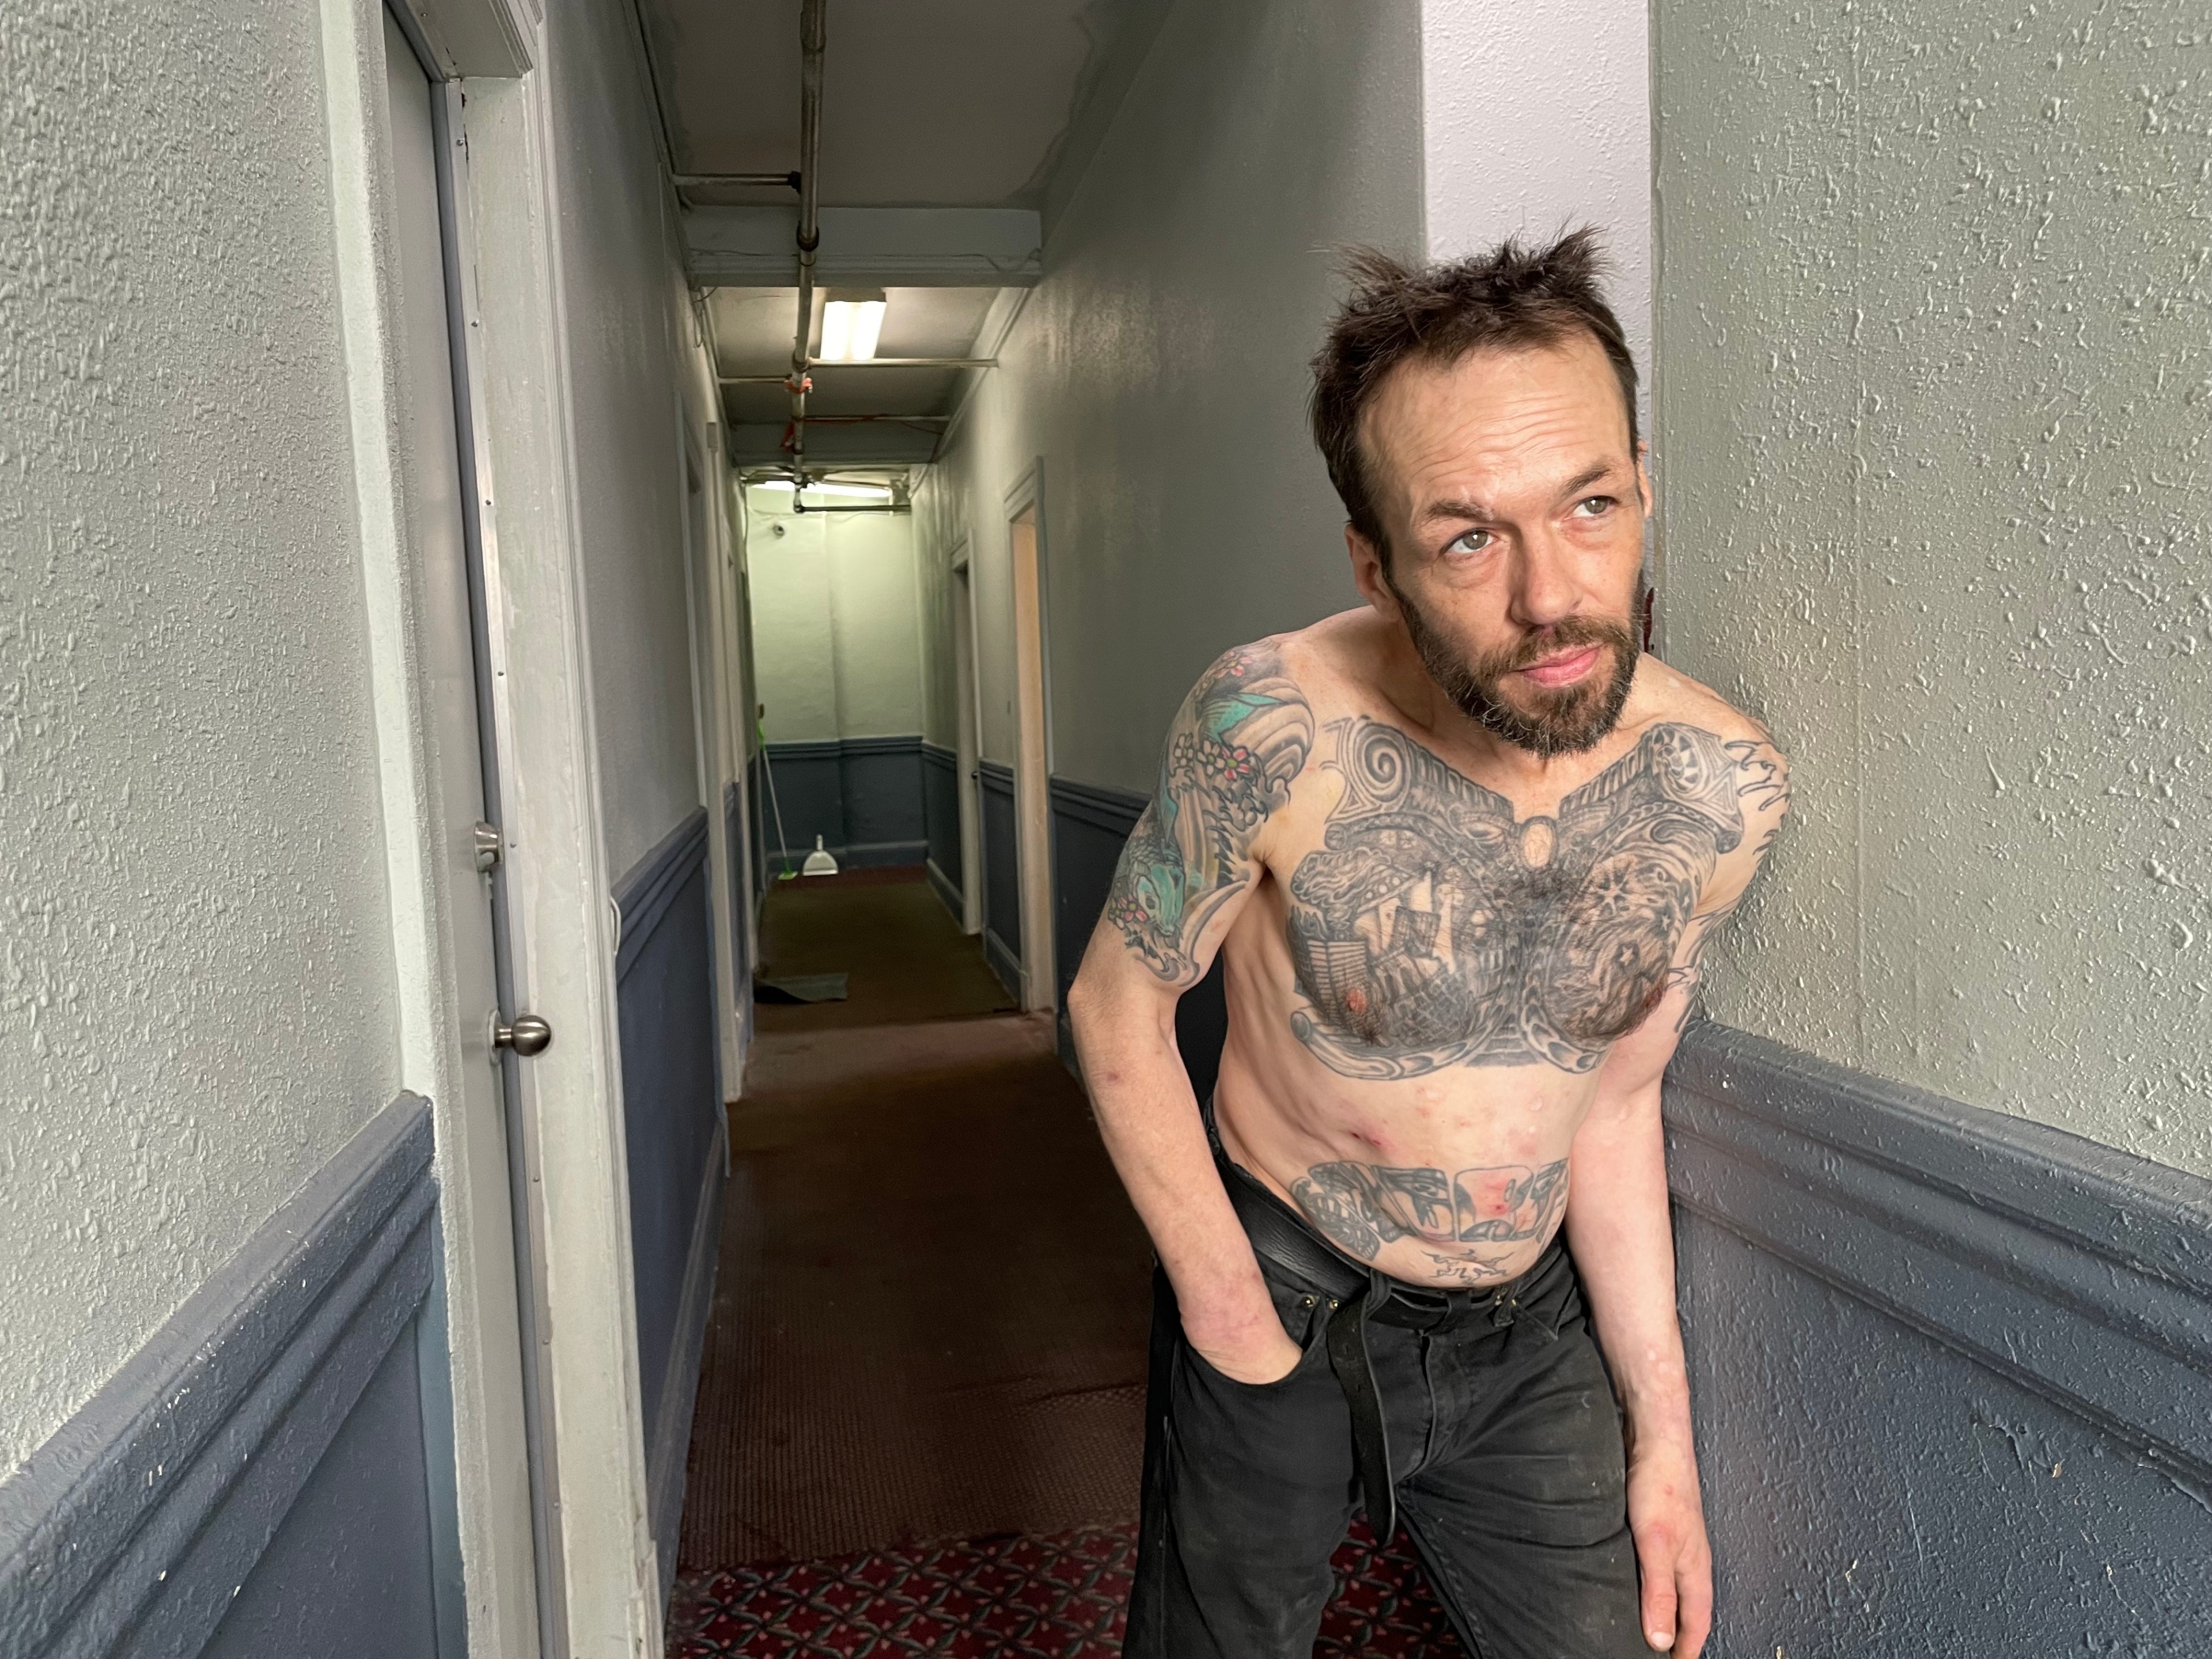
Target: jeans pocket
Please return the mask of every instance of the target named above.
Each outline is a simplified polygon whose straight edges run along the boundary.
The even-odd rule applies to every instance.
[[[1266,1382],[1246,1382],[1219,1370],[1182,1334],[1180,1346],[1196,1376],[1209,1386],[1255,1395],[1285,1389],[1310,1368],[1317,1352],[1324,1346],[1325,1322],[1317,1316],[1323,1310],[1318,1298],[1293,1291],[1288,1292],[1271,1282],[1270,1290],[1286,1335],[1301,1346],[1300,1358],[1284,1376]]]

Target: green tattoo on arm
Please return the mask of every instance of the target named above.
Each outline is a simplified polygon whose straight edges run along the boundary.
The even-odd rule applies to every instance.
[[[1233,649],[1212,665],[1186,701],[1169,735],[1159,788],[1124,848],[1104,915],[1157,975],[1169,982],[1188,984],[1198,976],[1194,952],[1206,922],[1252,878],[1245,860],[1267,816],[1284,805],[1313,744],[1312,712],[1301,691],[1284,675],[1278,653],[1265,645]]]

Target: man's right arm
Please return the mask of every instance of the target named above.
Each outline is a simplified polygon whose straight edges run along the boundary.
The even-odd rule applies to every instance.
[[[1312,712],[1270,645],[1232,650],[1212,665],[1186,700],[1169,734],[1158,791],[1127,842],[1103,914],[1068,997],[1070,1022],[1102,1137],[1175,1288],[1187,1337],[1211,1364],[1240,1381],[1267,1382],[1288,1373],[1298,1354],[1277,1318],[1250,1245],[1220,1183],[1173,1032],[1176,1003],[1203,975],[1261,872],[1255,850],[1270,816],[1284,805],[1313,744]]]

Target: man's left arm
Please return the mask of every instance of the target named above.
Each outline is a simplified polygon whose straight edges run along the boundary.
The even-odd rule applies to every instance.
[[[1787,811],[1786,770],[1778,754],[1765,741],[1729,745],[1737,759],[1746,834],[1716,868],[1680,941],[1664,995],[1635,1030],[1615,1044],[1602,1066],[1592,1109],[1572,1146],[1565,1231],[1626,1420],[1629,1518],[1641,1571],[1644,1632],[1652,1649],[1695,1659],[1711,1628],[1711,1566],[1695,1457],[1685,1359],[1678,1319],[1661,1106],[1662,1074],[1692,1010],[1701,951],[1739,902]]]

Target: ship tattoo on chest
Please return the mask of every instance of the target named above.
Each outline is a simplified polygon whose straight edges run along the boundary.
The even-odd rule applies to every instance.
[[[1743,839],[1743,769],[1755,748],[1680,722],[1651,726],[1622,759],[1562,800],[1557,815],[1516,821],[1512,802],[1466,777],[1394,726],[1362,715],[1330,725],[1345,793],[1328,817],[1323,845],[1299,860],[1290,884],[1289,944],[1304,1006],[1291,1016],[1295,1036],[1329,1069],[1358,1079],[1403,1079],[1454,1066],[1544,1064],[1585,1073],[1663,997],[1677,946],[1718,860]]]

